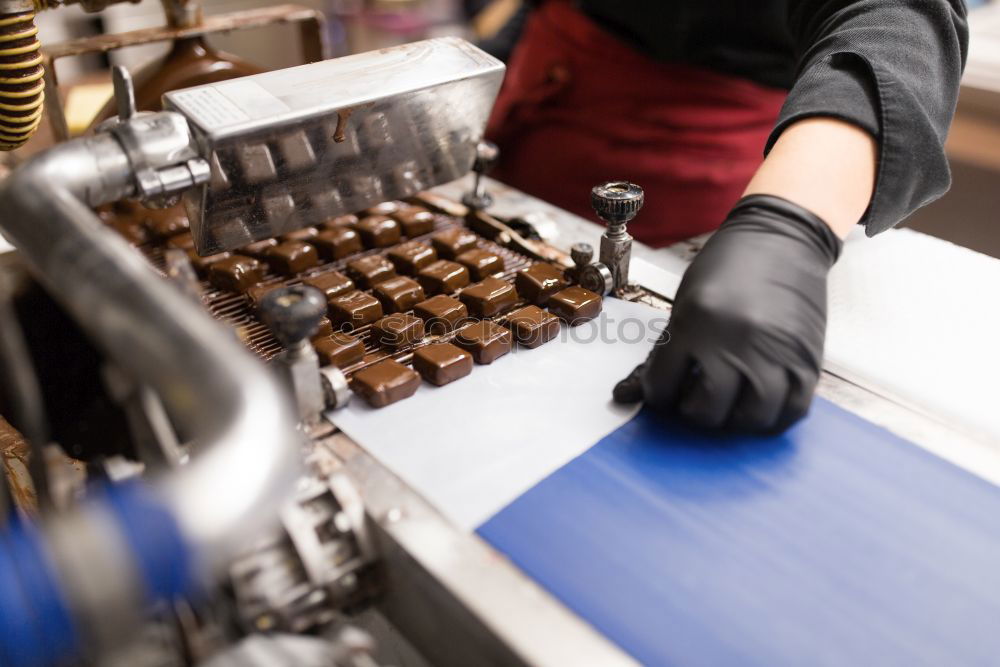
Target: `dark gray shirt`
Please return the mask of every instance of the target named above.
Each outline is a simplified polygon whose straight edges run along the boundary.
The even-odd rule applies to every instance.
[[[789,94],[767,146],[766,152],[787,125],[811,116],[832,116],[855,124],[871,132],[879,141],[878,178],[874,195],[864,220],[869,236],[885,230],[947,191],[951,176],[943,145],[953,115],[969,42],[964,1],[958,0],[576,0],[581,10],[607,29],[657,60],[705,67],[747,78],[767,86],[789,89]],[[508,42],[517,32],[517,19],[507,30]]]

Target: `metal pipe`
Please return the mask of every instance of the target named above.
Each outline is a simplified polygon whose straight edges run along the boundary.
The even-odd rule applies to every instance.
[[[187,542],[194,546],[204,573],[226,564],[231,556],[273,520],[300,472],[302,443],[290,399],[266,368],[238,343],[235,337],[171,284],[157,275],[139,254],[97,219],[90,207],[132,196],[136,188],[134,171],[121,144],[109,133],[65,142],[21,165],[0,187],[0,223],[9,239],[19,248],[39,278],[101,348],[124,369],[156,389],[173,420],[187,433],[198,434],[198,448],[190,463],[157,481],[156,489]],[[93,614],[107,613],[109,602],[135,609],[133,596],[123,592],[116,601],[101,600],[104,610],[85,610]],[[73,517],[57,518],[55,523],[72,521],[81,537],[86,531],[79,512]],[[107,562],[121,562],[123,553],[107,553]],[[61,564],[70,554],[54,553],[54,559]],[[115,550],[114,541],[93,548]]]

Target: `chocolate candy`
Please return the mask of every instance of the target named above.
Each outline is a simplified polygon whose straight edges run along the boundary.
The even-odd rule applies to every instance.
[[[454,259],[460,254],[476,247],[478,237],[473,233],[462,227],[455,227],[439,232],[433,236],[431,240],[434,247],[440,256],[449,259]]]
[[[325,229],[335,229],[343,227],[351,227],[359,222],[359,218],[355,215],[351,214],[347,214],[333,218],[322,224],[321,227]]]
[[[317,228],[313,227],[306,227],[295,231],[285,234],[280,237],[280,241],[308,241],[317,236],[318,232]]]
[[[285,286],[279,282],[275,284],[261,285],[255,285],[247,289],[245,293],[250,308],[255,311],[259,308],[264,297],[273,290]]]
[[[329,301],[329,316],[334,325],[344,331],[350,331],[380,319],[383,315],[382,306],[376,298],[364,292],[354,291],[334,298]]]
[[[286,241],[270,249],[265,257],[274,272],[286,275],[294,275],[319,264],[319,260],[316,248],[309,244],[302,241]]]
[[[467,268],[454,262],[446,260],[439,260],[418,271],[417,280],[428,294],[450,293],[469,284],[470,276]]]
[[[483,320],[465,327],[456,334],[453,342],[460,347],[471,353],[477,364],[489,364],[510,351],[512,343],[510,331],[492,322]]]
[[[198,255],[194,249],[188,250],[188,256],[192,266],[199,276],[205,276],[210,266],[219,261],[231,257],[231,253],[227,252],[223,252],[203,257]]]
[[[401,228],[395,220],[383,215],[373,215],[361,219],[355,226],[367,248],[378,248],[387,247],[397,243],[401,240]]]
[[[194,241],[192,235],[189,233],[183,233],[167,239],[166,244],[167,248],[176,248],[188,251],[194,249]]]
[[[354,373],[352,379],[352,390],[364,397],[372,407],[383,407],[409,397],[415,393],[420,384],[420,377],[418,373],[391,359],[387,359]]]
[[[342,369],[362,361],[365,354],[365,349],[361,340],[346,333],[334,332],[321,339],[314,339],[313,344],[322,365],[332,365]]]
[[[540,306],[545,304],[551,296],[568,285],[562,271],[550,264],[538,263],[517,273],[515,277],[515,286],[519,295],[528,301]]]
[[[374,289],[374,294],[382,304],[385,313],[391,313],[407,311],[413,308],[416,303],[424,300],[425,296],[422,287],[412,279],[404,277],[394,277],[377,284]]]
[[[491,317],[503,311],[516,303],[518,299],[518,295],[512,284],[496,278],[486,278],[486,279],[463,290],[459,297],[468,308],[470,313],[477,317]]]
[[[577,286],[571,286],[556,293],[549,299],[547,304],[550,311],[564,320],[572,326],[577,325],[595,318],[601,312],[602,304],[602,297],[596,293]]]
[[[504,270],[504,262],[502,258],[494,253],[486,250],[476,248],[464,252],[457,256],[456,261],[468,268],[473,279],[480,280]]]
[[[303,283],[317,288],[325,294],[328,301],[333,298],[354,290],[354,283],[346,276],[336,271],[330,271],[330,272],[310,277],[303,280]]]
[[[270,250],[278,245],[278,241],[272,238],[268,238],[250,244],[239,249],[237,252],[242,255],[252,257],[259,259],[264,259]]]
[[[322,258],[327,261],[342,259],[363,249],[362,241],[358,232],[346,226],[324,230],[308,241],[317,249]]]
[[[426,332],[435,335],[442,335],[454,330],[458,325],[468,318],[468,312],[466,306],[456,299],[445,295],[438,295],[414,305],[414,314],[424,320]]]
[[[309,337],[313,341],[321,340],[332,336],[334,333],[332,324],[327,316],[322,316],[315,332]]]
[[[391,215],[400,223],[403,232],[407,237],[411,238],[429,233],[434,229],[434,214],[423,207],[408,205]]]
[[[375,322],[372,326],[372,335],[375,341],[384,346],[392,349],[396,349],[417,343],[424,337],[424,327],[421,319],[405,313],[395,313],[386,316]]]
[[[421,269],[431,264],[437,260],[437,253],[432,247],[425,243],[415,241],[411,241],[397,246],[388,252],[387,257],[394,265],[398,272],[407,275],[414,275]]]
[[[400,210],[402,202],[396,201],[387,201],[376,205],[367,209],[362,212],[361,216],[389,216]]]
[[[147,228],[134,220],[126,219],[113,219],[107,224],[123,237],[132,245],[140,245],[150,241],[150,233]]]
[[[560,328],[560,322],[557,317],[533,305],[530,305],[515,311],[508,316],[507,323],[517,342],[527,348],[535,348],[558,336]]]
[[[212,263],[208,268],[208,279],[213,286],[221,290],[241,293],[262,280],[265,273],[264,265],[256,259],[240,255],[235,255]]]
[[[438,343],[420,347],[414,351],[413,367],[427,381],[439,387],[471,374],[473,363],[472,356],[467,352],[449,343]]]
[[[155,237],[163,239],[188,231],[190,227],[190,222],[182,206],[175,206],[167,209],[143,209],[141,215],[143,215],[146,226]]]
[[[357,284],[361,287],[367,289],[383,281],[396,276],[395,268],[387,259],[378,255],[371,255],[350,262],[347,267],[354,277]]]

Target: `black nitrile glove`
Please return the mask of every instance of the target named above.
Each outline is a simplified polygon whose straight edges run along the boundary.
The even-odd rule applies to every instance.
[[[770,432],[783,430],[806,414],[820,373],[826,326],[828,272],[838,257],[843,244],[821,219],[797,205],[775,196],[751,195],[740,201],[690,265],[678,289],[669,326],[645,362],[614,388],[614,399],[623,403],[643,400],[662,414],[675,414],[700,426],[737,431]]]

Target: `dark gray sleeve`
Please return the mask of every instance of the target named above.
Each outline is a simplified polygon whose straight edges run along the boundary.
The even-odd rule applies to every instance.
[[[856,124],[872,133],[879,142],[879,159],[876,188],[863,222],[869,237],[892,227],[915,210],[945,194],[950,185],[950,172],[943,146],[955,109],[961,75],[967,55],[968,35],[965,6],[963,0],[790,0],[789,25],[799,53],[798,75],[766,147],[768,152],[785,127],[806,117],[831,116]]]

